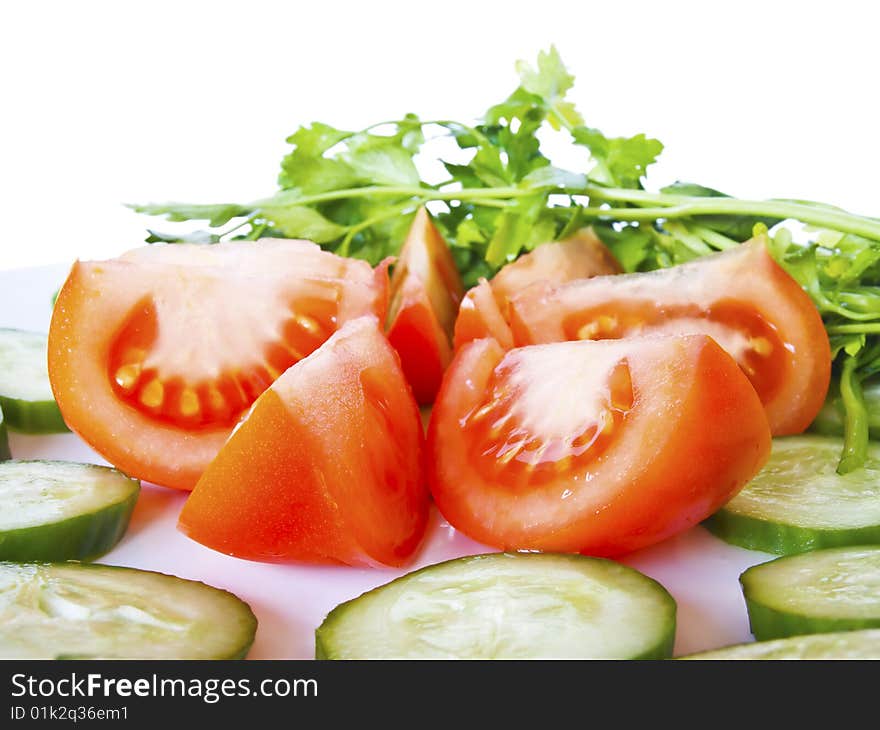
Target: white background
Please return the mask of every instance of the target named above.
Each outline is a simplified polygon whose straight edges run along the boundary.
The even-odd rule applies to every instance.
[[[204,2],[152,0],[148,2],[4,2],[0,8],[0,269],[110,256],[141,243],[146,221],[123,207],[123,202],[178,200],[201,202],[251,200],[272,192],[285,137],[299,125],[317,119],[348,129],[414,111],[425,117],[472,119],[516,86],[513,63],[555,43],[578,82],[572,95],[590,124],[615,135],[645,131],[668,146],[651,183],[687,178],[745,197],[797,197],[818,199],[869,214],[880,214],[878,124],[880,117],[878,18],[871,2],[570,2],[476,2]]]

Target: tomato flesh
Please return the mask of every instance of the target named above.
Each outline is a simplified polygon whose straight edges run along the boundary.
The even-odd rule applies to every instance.
[[[489,338],[464,346],[451,364],[432,414],[428,436],[429,468],[432,493],[440,510],[453,526],[476,540],[502,549],[563,551],[615,556],[650,545],[694,525],[722,506],[756,473],[769,455],[770,431],[759,398],[741,369],[712,339],[704,335],[595,342],[569,342],[505,350]]]
[[[222,243],[210,246],[182,245],[147,247],[105,262],[77,262],[58,296],[49,335],[49,374],[55,396],[67,424],[110,462],[130,475],[166,486],[190,489],[243,414],[281,373],[321,345],[342,323],[364,314],[384,315],[388,276],[383,266],[374,272],[366,263],[338,258],[307,242],[265,239],[259,242]]]
[[[468,291],[462,301],[454,332],[454,346],[456,350],[476,339],[493,338],[504,348],[513,348],[513,335],[493,293],[490,282],[482,278],[479,283]]]
[[[532,285],[541,282],[559,284],[573,280],[620,273],[622,267],[590,229],[585,229],[566,240],[543,244],[504,267],[489,282],[482,280],[465,294],[455,325],[454,344],[456,350],[473,340],[488,337],[495,338],[503,347],[513,347],[513,338],[509,324],[511,299]]]
[[[404,372],[419,404],[432,404],[440,385],[442,376],[452,357],[452,337],[456,314],[464,292],[459,273],[446,243],[432,222],[426,210],[422,208],[417,213],[395,267],[390,284],[390,300],[387,337],[400,356]]]
[[[312,355],[290,368],[259,399],[202,476],[181,512],[180,528],[192,538],[216,550],[242,558],[269,561],[340,562],[353,565],[401,565],[417,547],[425,530],[429,500],[423,472],[423,437],[419,412],[393,351],[371,316],[347,323]]]
[[[453,355],[448,335],[441,327],[423,287],[415,277],[409,277],[403,285],[402,294],[402,306],[398,309],[387,334],[389,341],[400,357],[403,370],[418,403],[427,405],[433,402],[439,389],[443,374]]]
[[[714,338],[739,364],[756,389],[764,405],[774,435],[796,434],[806,429],[822,407],[829,384],[831,363],[830,346],[821,317],[807,294],[770,256],[760,239],[724,253],[661,271],[571,282],[558,286],[547,283],[535,285],[512,298],[510,322],[516,346],[571,340],[617,339],[659,334],[705,334]]]
[[[532,352],[526,360],[515,358],[501,360],[487,383],[487,393],[483,403],[462,421],[463,432],[471,441],[468,457],[481,477],[489,481],[501,477],[509,488],[523,489],[557,480],[560,471],[575,470],[597,459],[611,444],[627,412],[632,408],[633,394],[628,365],[624,359],[605,363],[581,374],[576,386],[568,391],[579,400],[579,409],[566,412],[574,417],[561,424],[555,423],[556,419],[542,416],[543,403],[551,402],[555,395],[549,389],[557,384],[551,379],[542,380],[539,371],[557,359],[558,355],[550,350]]]
[[[509,300],[535,282],[547,281],[559,284],[574,280],[621,273],[621,266],[609,249],[604,245],[589,227],[564,240],[543,244],[502,268],[491,280],[492,289],[501,310],[506,315]]]

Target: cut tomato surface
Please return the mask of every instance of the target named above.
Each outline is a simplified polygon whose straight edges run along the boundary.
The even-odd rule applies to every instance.
[[[653,272],[574,281],[558,286],[547,283],[535,285],[511,298],[511,326],[516,346],[571,340],[615,339],[654,334],[680,334],[703,333],[711,336],[737,361],[760,396],[775,436],[805,431],[822,407],[830,380],[831,359],[829,341],[821,317],[807,294],[770,256],[763,241],[758,239],[734,249],[672,268]]]
[[[202,476],[181,512],[180,528],[192,538],[216,550],[239,557],[267,561],[331,561],[354,565],[401,565],[416,549],[425,530],[429,500],[423,469],[423,435],[419,412],[395,355],[374,318],[365,317],[346,324],[317,351],[288,370],[259,399]]]
[[[587,228],[562,241],[542,244],[501,269],[491,280],[492,289],[501,310],[506,315],[509,300],[535,282],[547,281],[559,284],[574,280],[621,273],[623,269],[612,253],[599,239],[591,229]]]
[[[418,402],[424,405],[433,403],[440,386],[444,372],[452,358],[452,349],[448,333],[440,326],[424,287],[416,277],[408,277],[399,288],[402,305],[397,311],[387,333],[390,342],[399,355],[404,373]]]
[[[419,403],[424,404],[432,403],[439,388],[442,376],[452,357],[452,338],[456,315],[464,293],[462,282],[448,246],[431,220],[426,210],[422,207],[417,213],[394,269],[390,285],[390,299],[388,323],[388,338],[400,355],[403,369]]]
[[[477,340],[456,353],[432,413],[428,435],[429,470],[432,493],[440,510],[453,526],[480,542],[503,549],[561,551],[613,556],[648,546],[699,523],[731,498],[761,468],[770,451],[770,434],[763,408],[752,386],[734,360],[707,335],[596,342],[570,342],[519,348],[507,352],[492,339]]]
[[[473,340],[493,337],[505,350],[513,347],[513,336],[509,325],[498,304],[489,281],[481,279],[478,284],[469,290],[462,301],[454,332],[454,346],[456,351]]]
[[[264,239],[258,242],[231,242],[207,246],[182,244],[139,248],[111,261],[76,262],[57,298],[49,334],[49,373],[53,392],[66,423],[107,460],[126,474],[166,486],[190,490],[243,414],[278,375],[323,344],[342,323],[365,314],[383,317],[387,299],[387,273],[384,266],[374,271],[366,262],[340,258],[304,241]]]
[[[492,337],[505,347],[513,346],[513,337],[509,327],[510,299],[537,282],[560,284],[573,280],[620,273],[622,269],[610,250],[598,239],[591,229],[586,228],[564,241],[545,243],[502,268],[490,281],[482,280],[465,294],[455,325],[454,344],[455,350],[475,339]]]

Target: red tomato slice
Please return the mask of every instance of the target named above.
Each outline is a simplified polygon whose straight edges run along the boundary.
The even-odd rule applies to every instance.
[[[247,409],[281,372],[319,347],[342,323],[367,313],[383,317],[387,293],[387,273],[382,266],[374,272],[366,262],[340,258],[308,242],[264,239],[258,242],[231,242],[208,246],[180,244],[144,247],[107,262],[77,262],[58,296],[49,333],[49,373],[55,397],[67,424],[111,463],[132,476],[170,487],[190,490]]]
[[[754,390],[733,359],[706,335],[597,342],[569,342],[504,351],[494,340],[478,340],[461,349],[451,364],[432,414],[428,435],[429,474],[435,503],[453,526],[480,542],[502,549],[577,552],[606,556],[619,555],[653,544],[700,522],[729,500],[761,468],[769,453],[771,439],[764,411]]]
[[[432,222],[426,210],[422,208],[417,213],[394,269],[390,286],[390,296],[388,338],[401,357],[403,370],[419,404],[432,403],[439,388],[442,376],[452,357],[451,343],[456,314],[464,292],[459,273],[446,243]]]
[[[468,291],[462,303],[455,325],[454,342],[456,350],[474,339],[492,337],[505,347],[511,347],[513,339],[508,322],[510,299],[536,282],[545,281],[558,284],[577,279],[620,273],[622,269],[610,251],[595,235],[591,229],[584,229],[570,238],[562,241],[543,244],[501,269],[488,283],[484,280]]]
[[[482,278],[477,285],[468,290],[461,304],[454,332],[454,346],[456,351],[473,340],[485,338],[493,338],[505,349],[513,348],[513,336],[508,323],[498,304],[490,283]]]
[[[407,278],[397,291],[402,305],[397,311],[388,331],[388,339],[399,355],[404,373],[418,403],[425,405],[433,403],[440,385],[445,370],[452,358],[452,350],[447,333],[440,325],[434,313],[421,281],[412,276]]]
[[[560,284],[568,281],[621,273],[622,268],[612,253],[599,239],[591,229],[586,228],[566,240],[539,245],[534,250],[502,268],[491,280],[492,289],[501,310],[506,315],[509,300],[535,282],[546,281]]]
[[[270,561],[335,561],[355,565],[401,565],[417,547],[425,530],[429,500],[422,470],[422,430],[419,412],[395,355],[372,317],[365,317],[346,324],[317,351],[285,372],[259,399],[202,476],[181,512],[180,528],[192,538],[216,550],[242,558]]]
[[[822,407],[830,380],[831,359],[829,342],[821,317],[807,294],[769,255],[762,240],[758,239],[727,252],[710,256],[677,267],[648,273],[572,282],[561,286],[537,285],[511,299],[511,323],[517,346],[577,339],[613,339],[650,334],[680,334],[703,333],[711,336],[736,359],[755,387],[765,408],[774,436],[805,431]]]

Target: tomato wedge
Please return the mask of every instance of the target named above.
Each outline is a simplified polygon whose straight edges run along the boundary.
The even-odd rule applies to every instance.
[[[474,339],[492,337],[505,347],[512,347],[513,337],[509,327],[510,299],[533,284],[544,281],[559,284],[572,280],[619,273],[623,270],[610,251],[596,236],[591,229],[586,228],[566,240],[539,245],[534,250],[505,266],[489,282],[482,280],[467,292],[461,306],[454,330],[454,345],[456,350]]]
[[[506,315],[509,300],[535,282],[546,281],[560,284],[568,281],[621,273],[622,269],[615,257],[589,227],[562,241],[542,244],[501,269],[491,280],[492,289],[501,310]]]
[[[763,239],[756,239],[734,249],[669,269],[647,273],[575,281],[557,287],[547,283],[533,286],[511,299],[511,325],[516,346],[579,339],[614,339],[653,334],[680,334],[703,333],[711,336],[733,356],[750,379],[764,405],[774,436],[805,431],[821,409],[829,385],[831,364],[830,345],[821,317],[806,292],[769,256]]]
[[[452,357],[452,337],[456,314],[464,292],[460,276],[448,246],[433,223],[427,211],[422,207],[417,213],[400,253],[391,278],[388,329],[388,338],[401,357],[403,370],[418,402],[422,404],[432,403],[439,388],[443,374]]]
[[[464,347],[452,362],[432,413],[428,434],[429,474],[435,502],[450,524],[476,540],[501,549],[576,552],[613,557],[656,543],[703,520],[731,498],[761,467],[769,454],[771,438],[766,418],[756,392],[734,360],[707,335],[594,342],[570,342],[519,348],[506,352],[493,339],[478,340]]]
[[[509,325],[497,301],[489,281],[481,279],[478,284],[468,290],[461,304],[454,331],[454,347],[456,351],[470,342],[478,339],[489,338],[495,339],[505,349],[513,348],[513,336]]]
[[[354,565],[400,565],[411,555],[423,537],[430,503],[422,469],[423,436],[419,412],[395,355],[374,318],[366,317],[347,323],[312,355],[290,368],[259,399],[202,476],[181,512],[180,528],[192,538],[216,550],[239,557],[267,561],[331,561]]]
[[[387,294],[387,274],[384,265],[375,271],[365,262],[340,258],[304,241],[264,239],[258,242],[231,242],[212,245],[159,245],[136,249],[114,260],[76,263],[58,296],[49,333],[49,375],[55,397],[66,423],[107,460],[129,475],[169,487],[191,489],[245,412],[278,375],[321,345],[343,322],[367,314],[384,317]]]

